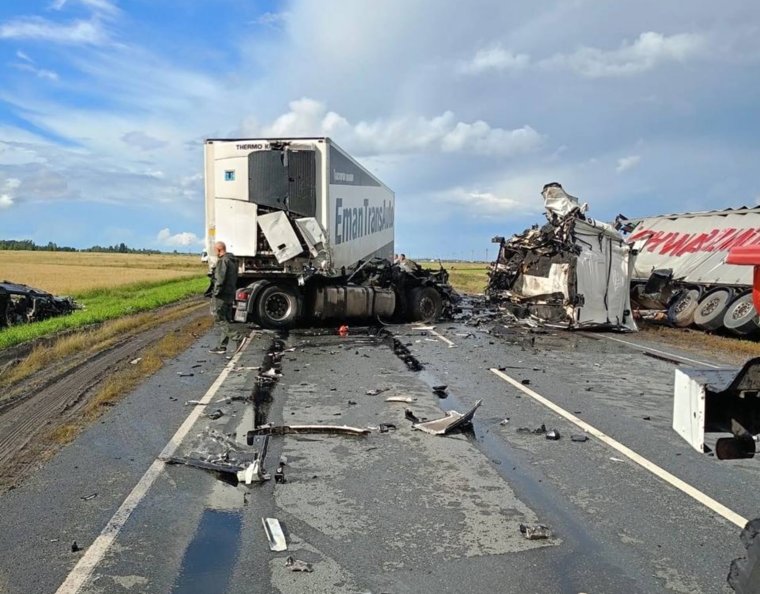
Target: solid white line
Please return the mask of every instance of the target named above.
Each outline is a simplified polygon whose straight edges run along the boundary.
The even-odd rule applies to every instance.
[[[723,368],[723,366],[692,359],[664,351],[660,350],[636,343],[601,334],[599,336],[603,338],[635,347],[641,350],[647,351],[676,359],[679,359],[686,362],[717,369]]]
[[[427,331],[442,341],[448,344],[449,348],[455,347],[455,344],[450,340],[444,336],[434,330],[435,326],[419,326],[411,328],[416,331]]]
[[[748,520],[700,491],[632,450],[534,391],[497,369],[492,368],[491,372],[574,424],[587,433],[594,436],[669,484],[685,493],[717,514],[741,528],[745,527]]]
[[[199,417],[205,410],[205,405],[209,403],[234,367],[250,341],[248,341],[234,355],[200,401],[201,405],[195,407],[142,477],[95,540],[89,547],[58,589],[55,594],[76,594],[85,584],[96,567],[102,560],[124,525],[161,473],[165,466],[164,459],[172,456]]]

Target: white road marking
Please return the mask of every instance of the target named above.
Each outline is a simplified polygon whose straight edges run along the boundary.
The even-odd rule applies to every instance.
[[[669,484],[691,497],[717,514],[741,528],[745,527],[748,520],[652,462],[632,450],[559,406],[501,371],[492,367],[491,372],[532,398],[577,426],[587,433],[594,436],[634,462]]]
[[[143,499],[164,468],[164,459],[172,456],[183,440],[235,366],[250,341],[247,341],[234,355],[200,401],[200,405],[195,407],[142,477],[104,528],[87,550],[58,589],[55,594],[75,594],[80,591],[103,558],[132,513]]]
[[[416,331],[428,331],[428,332],[447,344],[451,348],[457,346],[453,342],[441,334],[435,331],[435,326],[419,326],[411,328]]]
[[[678,359],[685,362],[699,365],[717,369],[724,367],[722,366],[713,364],[685,357],[632,342],[602,334],[598,335],[603,338],[624,344],[635,347],[640,350],[647,351],[657,354],[666,356],[674,359]]]

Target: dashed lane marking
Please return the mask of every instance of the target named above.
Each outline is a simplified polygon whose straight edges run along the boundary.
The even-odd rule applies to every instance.
[[[626,457],[677,489],[681,491],[717,514],[741,528],[745,527],[748,520],[702,492],[640,455],[621,443],[529,388],[500,370],[492,368],[490,371],[500,378],[580,428],[587,433],[594,436]]]

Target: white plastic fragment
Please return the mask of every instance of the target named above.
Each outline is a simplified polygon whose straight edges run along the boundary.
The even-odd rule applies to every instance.
[[[275,518],[262,518],[262,522],[269,544],[270,550],[277,552],[279,552],[287,550],[287,543],[279,521]]]

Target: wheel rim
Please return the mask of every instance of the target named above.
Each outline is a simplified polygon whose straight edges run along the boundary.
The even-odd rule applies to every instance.
[[[423,296],[420,300],[419,305],[420,311],[426,319],[427,318],[434,316],[436,307],[433,299],[428,296]]]
[[[676,304],[675,309],[675,313],[679,314],[686,310],[687,308],[691,306],[692,300],[693,300],[691,294],[689,294],[682,299]]]
[[[749,300],[745,300],[737,305],[734,309],[731,314],[731,320],[738,320],[744,317],[750,313],[753,305]]]
[[[267,316],[276,321],[282,321],[288,318],[292,312],[293,306],[289,297],[289,296],[283,293],[274,293],[267,298],[264,307]]]
[[[710,300],[702,307],[700,312],[702,316],[708,316],[712,314],[717,308],[721,300],[721,298],[717,296],[710,298]]]

